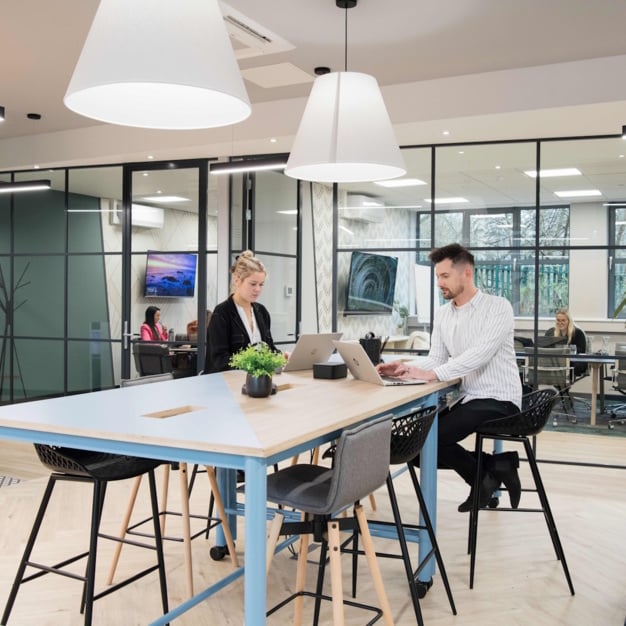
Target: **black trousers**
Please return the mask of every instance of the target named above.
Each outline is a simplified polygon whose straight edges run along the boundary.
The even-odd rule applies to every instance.
[[[519,409],[514,403],[490,399],[477,399],[462,403],[458,403],[449,408],[445,408],[439,411],[438,446],[438,467],[442,469],[452,469],[456,472],[469,484],[473,484],[477,466],[477,462],[473,451],[469,451],[462,447],[458,442],[475,432],[483,422],[517,413]],[[486,454],[483,460],[483,467],[488,471],[491,464],[492,455]],[[419,459],[415,458],[414,464],[419,466]]]

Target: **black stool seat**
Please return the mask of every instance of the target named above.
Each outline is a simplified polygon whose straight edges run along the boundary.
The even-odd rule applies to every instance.
[[[36,451],[42,463],[53,472],[50,476],[11,589],[1,620],[3,626],[7,623],[21,585],[51,572],[83,582],[83,591],[80,610],[84,615],[84,626],[91,626],[94,601],[115,591],[157,570],[159,577],[163,614],[168,612],[167,590],[154,469],[162,463],[156,460],[69,448],[35,444]],[[104,534],[99,530],[108,482],[131,478],[148,473],[155,542],[151,545],[127,540],[122,541],[140,547],[148,548],[156,552],[156,563],[97,594],[95,590],[96,558],[99,538],[121,542],[119,538]],[[46,565],[31,560],[31,555],[55,485],[60,481],[93,484],[89,548],[54,565]],[[83,558],[86,559],[85,575],[81,576],[65,567]],[[35,573],[26,574],[27,568],[31,568]]]
[[[35,448],[38,456],[43,465],[52,471],[77,476],[86,476],[97,480],[114,481],[132,478],[143,474],[161,465],[162,461],[158,460],[77,449],[35,444]]]
[[[575,594],[563,549],[541,477],[531,443],[530,437],[541,432],[548,420],[554,404],[559,396],[558,390],[551,387],[532,392],[522,397],[522,411],[513,415],[484,422],[477,431],[476,438],[475,454],[477,461],[477,470],[474,484],[468,546],[470,555],[470,588],[473,588],[476,554],[479,505],[480,478],[482,474],[482,451],[484,438],[520,443],[524,446],[535,487],[521,491],[538,493],[540,508],[505,508],[489,509],[494,512],[542,512],[544,516],[557,558],[561,563],[571,595]]]

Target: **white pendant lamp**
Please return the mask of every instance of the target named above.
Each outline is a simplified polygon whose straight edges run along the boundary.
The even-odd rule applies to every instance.
[[[291,177],[314,182],[360,182],[390,179],[404,175],[406,170],[376,78],[366,74],[345,71],[325,74],[316,78],[304,111],[284,173]],[[337,5],[346,9],[346,58],[347,54],[347,8],[356,5],[355,1],[336,0]]]
[[[65,106],[77,113],[100,121],[127,126],[157,129],[195,129],[225,126],[242,121],[250,115],[251,107],[218,4],[218,0],[101,0],[64,99]]]

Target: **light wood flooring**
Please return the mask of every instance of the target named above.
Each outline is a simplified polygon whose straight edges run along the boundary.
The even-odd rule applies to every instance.
[[[574,598],[569,594],[560,563],[556,560],[542,515],[530,513],[485,512],[480,519],[475,589],[468,589],[469,558],[466,552],[468,516],[457,512],[457,504],[466,498],[468,489],[453,472],[439,472],[438,536],[458,610],[456,618],[451,613],[440,577],[436,574],[433,587],[421,603],[426,625],[539,626],[565,625],[572,626],[623,626],[626,613],[626,470],[541,463],[540,467],[577,592]],[[1,532],[0,537],[0,610],[3,605],[46,481],[46,470],[38,463],[31,446],[1,441],[0,446],[0,473],[25,479],[22,483],[0,489]],[[11,626],[77,626],[83,622],[78,612],[81,583],[56,576],[47,576],[22,586],[9,622]],[[81,545],[87,526],[90,489],[79,485],[61,485],[47,517],[37,553],[39,560],[64,557]],[[539,436],[539,458],[577,460],[582,462],[626,465],[626,438],[575,434],[546,431]],[[94,624],[123,626],[147,624],[161,613],[156,574],[96,602]],[[239,580],[172,623],[183,626],[243,625],[243,582]],[[415,624],[401,561],[379,558],[397,626]],[[208,553],[214,535],[207,543],[202,537],[193,541],[194,581],[197,591],[232,569],[228,559],[214,563]],[[286,550],[275,556],[268,584],[268,606],[283,598],[294,586],[295,562]],[[174,606],[185,598],[182,547],[180,543],[166,542],[170,606]],[[115,533],[125,506],[128,483],[111,485],[102,527]],[[409,519],[418,515],[406,474],[396,479],[402,512]],[[119,572],[150,561],[151,553],[124,547]],[[360,558],[358,598],[369,603],[374,597],[365,560]],[[376,512],[365,502],[367,517],[388,518],[388,504],[385,490],[378,491]],[[202,477],[192,497],[192,512],[205,511],[208,489]],[[282,624],[290,622],[293,610],[290,605],[268,620],[268,624]],[[99,564],[101,580],[107,572],[111,548],[104,543]],[[365,624],[363,614],[347,611],[347,624]],[[243,529],[240,522],[237,548],[241,561],[244,556]],[[170,492],[172,509],[179,490],[174,472]],[[345,590],[349,589],[349,557],[344,557]],[[535,495],[524,494],[521,505],[533,506]],[[147,505],[147,492],[143,486],[139,500],[144,511]],[[525,462],[521,469],[522,481],[530,476]],[[390,541],[375,539],[377,547],[389,547]],[[332,623],[326,606],[322,623]],[[315,566],[310,565],[309,582],[313,582]],[[177,522],[168,520],[168,528],[173,531]]]

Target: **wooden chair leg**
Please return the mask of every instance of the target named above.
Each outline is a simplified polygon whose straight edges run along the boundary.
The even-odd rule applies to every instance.
[[[343,592],[341,564],[341,543],[340,539],[339,524],[335,519],[328,522],[328,542],[330,566],[332,598],[333,622],[333,626],[344,626],[344,615]]]
[[[308,552],[310,537],[307,533],[300,536],[299,548],[297,564],[296,581],[296,593],[304,591],[306,583],[306,575]],[[303,594],[296,597],[294,604],[294,626],[301,626],[303,617],[304,599]]]
[[[361,505],[355,505],[355,514],[357,518],[362,537],[363,548],[365,553],[374,584],[379,603],[383,613],[383,621],[386,626],[393,626],[394,623],[390,605],[385,591],[382,577],[376,557],[375,548],[369,530],[365,514]]]
[[[180,499],[182,528],[183,546],[185,569],[185,580],[187,592],[189,598],[193,597],[193,572],[191,546],[190,515],[189,504],[188,471],[187,463],[180,462],[179,467]]]
[[[127,506],[125,511],[118,536],[120,540],[124,540],[128,528],[130,524],[130,520],[135,505],[138,492],[143,476],[141,475],[135,478],[132,485]],[[112,585],[122,548],[124,544],[120,541],[115,543],[114,552],[106,581],[106,585]]]
[[[267,538],[266,551],[266,575],[269,573],[275,550],[280,534],[281,527],[285,517],[280,513],[276,513],[270,525],[270,526]]]
[[[170,464],[166,464],[162,467],[164,468],[163,475],[162,491],[161,495],[160,508],[161,535],[164,536],[165,532],[165,527],[166,517],[165,511],[167,510],[168,492],[169,488],[170,468]]]
[[[375,497],[373,493],[369,494],[369,500],[372,511],[376,511],[377,509]]]
[[[214,467],[209,466],[205,466],[206,473],[207,475],[217,511],[222,524],[224,535],[227,545],[231,562],[234,567],[238,567],[238,561],[234,543],[221,496],[218,486]]]

